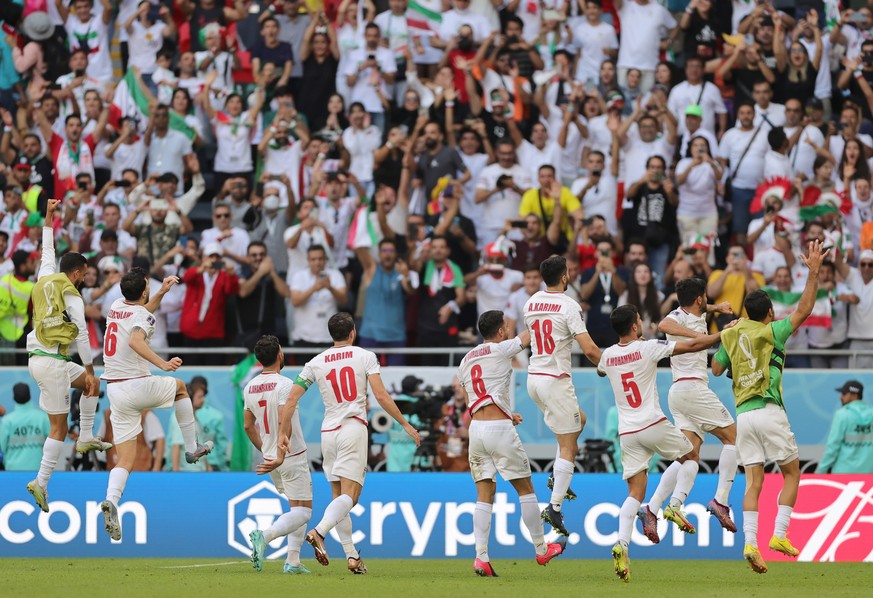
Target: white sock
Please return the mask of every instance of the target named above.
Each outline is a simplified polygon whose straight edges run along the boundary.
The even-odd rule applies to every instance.
[[[670,506],[677,508],[682,506],[687,498],[696,478],[699,468],[699,464],[695,461],[689,459],[682,463],[677,478],[676,487],[670,501]]]
[[[574,470],[574,464],[566,459],[558,458],[554,463],[553,467],[554,481],[553,490],[550,502],[553,507],[556,511],[560,511],[566,493],[571,483]]]
[[[80,428],[78,441],[87,442],[93,440],[93,431],[95,416],[99,398],[96,396],[86,396],[83,394],[80,399],[79,403],[80,413]]]
[[[791,515],[793,511],[793,507],[785,505],[779,505],[774,530],[774,534],[777,538],[782,539],[786,537]]]
[[[758,511],[743,511],[743,531],[745,538],[745,544],[750,545],[756,548],[758,547],[757,539],[758,525]]]
[[[717,490],[715,497],[716,502],[727,507],[729,500],[729,494],[731,490],[737,470],[737,458],[736,447],[733,445],[724,445],[721,452],[718,467],[719,476]]]
[[[46,438],[43,449],[43,453],[37,477],[37,481],[41,487],[46,488],[52,473],[64,449],[64,442],[50,438]]]
[[[293,507],[289,512],[284,514],[275,520],[272,526],[263,532],[266,543],[269,543],[277,538],[285,536],[305,525],[309,520],[311,513],[311,509],[300,507]]]
[[[328,533],[342,521],[349,513],[353,506],[353,501],[350,496],[343,494],[332,500],[325,510],[322,519],[315,529],[323,538],[326,538]],[[349,522],[349,528],[351,528],[350,520]]]
[[[130,472],[127,470],[120,467],[114,467],[109,473],[109,478],[106,496],[106,500],[111,502],[117,506],[124,491]]]
[[[674,460],[661,476],[659,483],[653,495],[647,504],[652,513],[657,515],[667,497],[671,495],[676,487],[678,474],[682,464]]]
[[[348,514],[336,524],[335,528],[340,539],[341,544],[347,559],[350,558],[358,559],[360,555],[356,548],[352,539],[353,533],[353,528],[350,516]]]
[[[641,505],[640,501],[628,496],[621,507],[619,518],[619,527],[618,534],[619,542],[626,548],[628,548],[634,526],[634,522],[638,511]]]
[[[285,562],[293,567],[301,567],[300,554],[300,550],[305,537],[306,530],[306,526],[302,525],[288,535],[288,548]],[[307,509],[311,513],[311,509]]]
[[[174,406],[176,419],[181,431],[184,441],[186,452],[192,453],[196,451],[197,447],[195,420],[193,407],[189,396],[174,402]]]
[[[531,538],[536,550],[536,554],[543,555],[547,553],[547,546],[544,537],[544,527],[536,495],[532,493],[519,497],[522,519],[530,534]]]
[[[476,557],[485,562],[489,562],[488,547],[492,518],[492,504],[483,502],[476,502],[473,518],[475,543],[476,549]]]

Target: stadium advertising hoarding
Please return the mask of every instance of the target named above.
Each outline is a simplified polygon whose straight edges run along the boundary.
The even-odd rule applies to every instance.
[[[267,478],[249,474],[132,474],[120,507],[124,536],[120,543],[113,543],[104,532],[99,503],[104,496],[107,476],[102,473],[63,473],[54,475],[49,489],[51,514],[40,513],[24,489],[32,474],[0,473],[0,557],[120,557],[243,558],[250,553],[248,534],[254,527],[265,528],[288,506]],[[474,558],[472,515],[475,505],[475,490],[468,474],[373,474],[368,477],[360,504],[352,510],[356,546],[367,556],[377,558]],[[873,518],[873,476],[812,476],[804,479],[800,499],[791,524],[791,540],[802,549],[801,560],[869,560],[873,534],[868,529]],[[626,484],[615,474],[585,474],[573,479],[580,499],[564,504],[565,520],[572,532],[566,558],[606,559],[616,539],[620,506],[626,495]],[[663,541],[653,547],[637,528],[633,537],[635,559],[741,559],[742,536],[725,532],[704,508],[716,489],[717,475],[700,475],[686,508],[699,533],[688,537],[663,521],[658,524]],[[533,555],[514,490],[501,480],[494,507],[491,548],[491,558],[529,558]],[[771,533],[780,483],[778,477],[768,476],[762,500],[760,541],[765,545]],[[329,498],[329,487],[321,474],[314,474],[314,517],[316,521]],[[283,558],[286,548],[283,540],[270,544],[268,557]],[[547,499],[545,474],[533,476],[541,500]],[[343,554],[335,537],[327,541],[330,554]],[[744,480],[739,476],[733,494],[738,504]],[[304,548],[304,558],[311,558],[311,552]],[[733,513],[740,528],[740,513]]]

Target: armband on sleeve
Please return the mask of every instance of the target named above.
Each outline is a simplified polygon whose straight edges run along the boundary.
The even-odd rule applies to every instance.
[[[306,390],[311,386],[312,382],[302,377],[302,376],[298,375],[293,383],[299,386]]]

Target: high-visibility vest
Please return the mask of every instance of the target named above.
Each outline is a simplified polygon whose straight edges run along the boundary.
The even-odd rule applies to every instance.
[[[44,188],[39,185],[33,184],[23,193],[22,198],[25,207],[29,213],[38,213],[38,200]]]
[[[29,321],[28,307],[33,289],[34,283],[28,280],[21,281],[14,274],[10,273],[0,278],[0,337],[8,341],[15,342],[21,338]]]
[[[37,339],[48,348],[58,344],[58,353],[60,357],[69,360],[67,356],[68,350],[78,334],[78,327],[70,321],[66,312],[65,293],[70,292],[80,297],[79,292],[63,272],[44,276],[36,283],[33,295],[33,305],[34,327]]]

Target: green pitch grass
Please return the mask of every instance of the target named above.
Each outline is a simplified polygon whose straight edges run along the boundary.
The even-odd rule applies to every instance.
[[[80,597],[113,596],[252,598],[259,596],[322,596],[352,598],[395,598],[459,598],[469,596],[521,596],[530,598],[583,596],[644,596],[769,597],[792,598],[800,596],[869,596],[873,565],[860,563],[771,563],[769,573],[757,576],[748,569],[744,561],[631,561],[631,583],[625,584],[614,576],[611,559],[587,561],[557,559],[543,569],[532,561],[494,560],[499,579],[478,578],[472,573],[472,560],[367,560],[370,573],[358,577],[347,572],[343,558],[333,560],[328,568],[319,566],[312,558],[303,558],[312,575],[304,576],[282,575],[282,562],[268,561],[260,573],[255,572],[248,561],[225,559],[0,559],[2,596]]]

